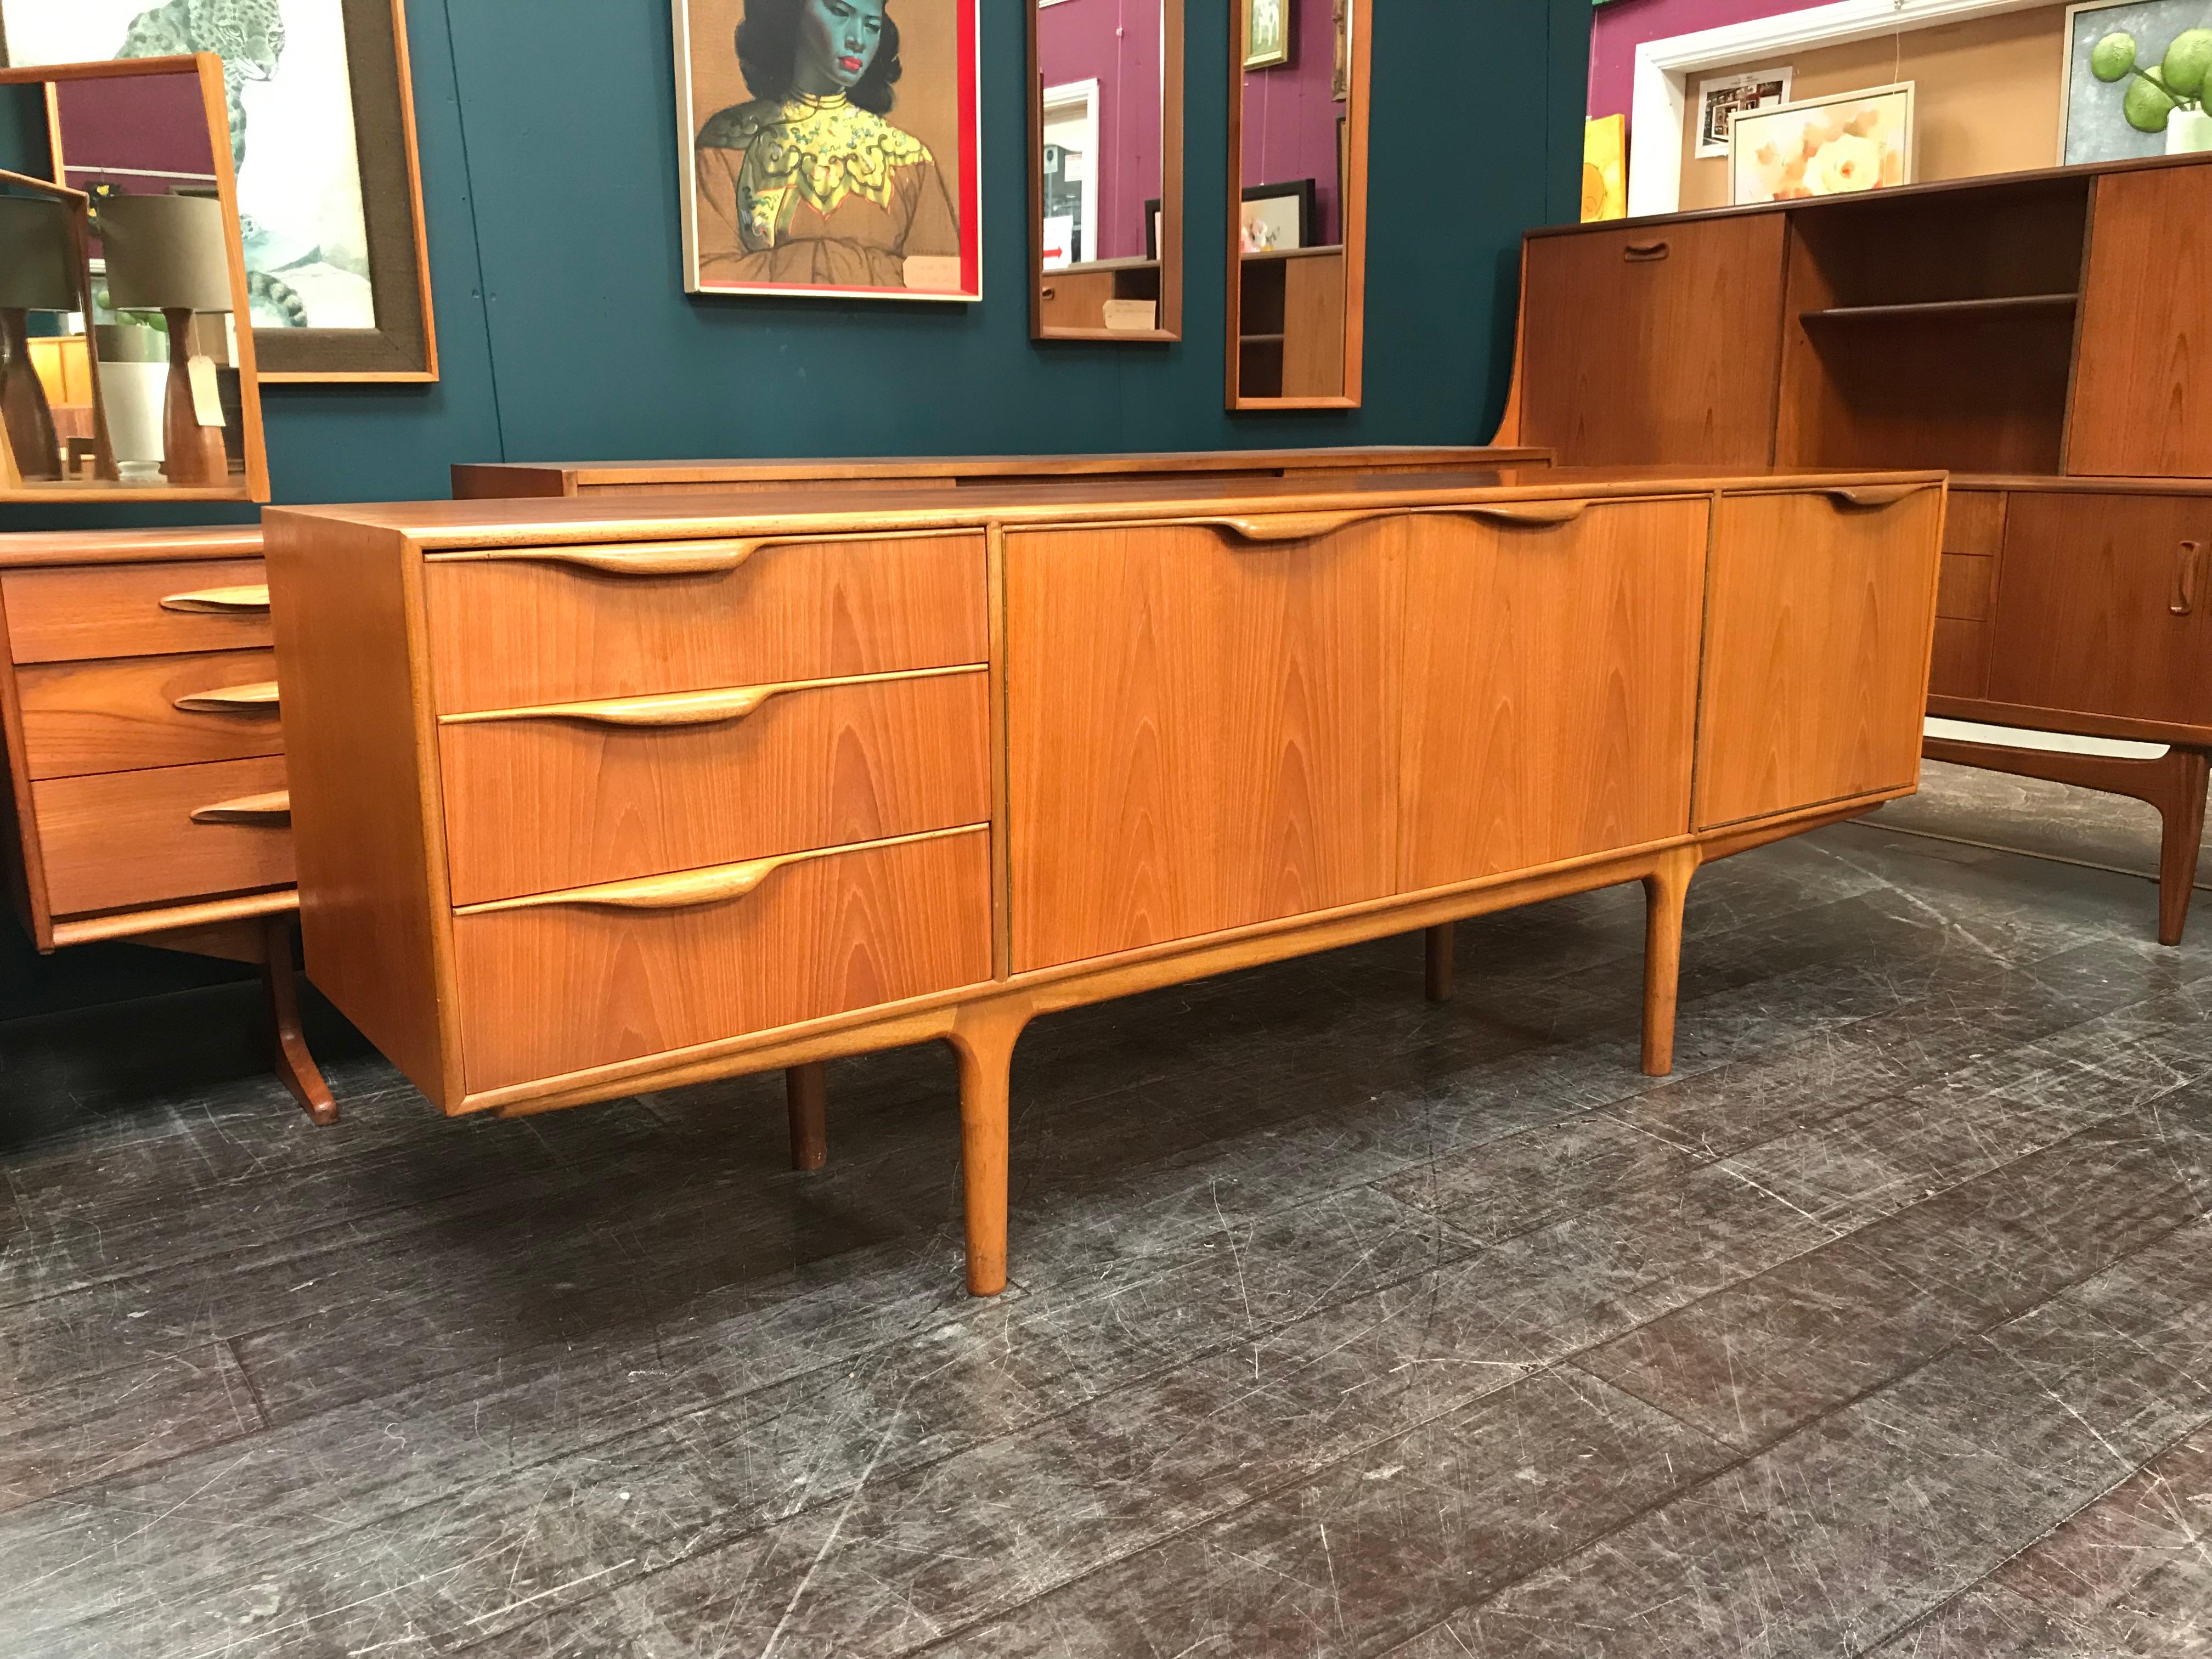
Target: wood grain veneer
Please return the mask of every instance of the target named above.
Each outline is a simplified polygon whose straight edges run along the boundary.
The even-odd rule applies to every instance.
[[[2067,451],[2067,471],[2076,475],[2212,475],[2212,166],[2108,175],[2097,182],[2091,250],[2083,297],[2082,336]]]
[[[272,635],[267,606],[196,611],[163,607],[162,600],[197,593],[257,587],[266,580],[260,559],[189,563],[129,564],[100,568],[10,570],[0,574],[0,593],[5,596],[14,661],[26,664],[270,647]]]
[[[195,823],[193,813],[222,803],[283,789],[286,767],[281,756],[88,777],[58,778],[33,785],[36,819],[46,854],[48,899],[57,915],[98,912],[290,884],[295,874],[291,838],[282,819],[254,823]]]
[[[275,659],[272,650],[213,653],[33,665],[19,671],[29,776],[44,779],[277,755],[283,751],[280,706],[274,697]],[[209,699],[252,696],[220,708]],[[187,699],[201,706],[179,707]]]

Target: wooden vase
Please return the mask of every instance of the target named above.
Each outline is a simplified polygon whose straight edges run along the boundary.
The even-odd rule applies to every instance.
[[[191,382],[191,331],[195,313],[188,308],[165,309],[169,343],[169,372],[164,410],[164,472],[170,484],[177,486],[219,486],[228,483],[228,468],[222,427],[204,426],[199,421]]]
[[[54,481],[63,477],[58,440],[47,395],[30,357],[27,311],[21,308],[0,308],[0,413],[20,476],[26,480]]]

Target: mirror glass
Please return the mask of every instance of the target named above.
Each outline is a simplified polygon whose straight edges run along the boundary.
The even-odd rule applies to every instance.
[[[1182,0],[1031,0],[1035,334],[1041,338],[1159,340],[1180,337]]]
[[[266,500],[266,478],[247,315],[220,65],[210,58],[206,72],[102,64],[7,73],[0,136],[6,167],[0,170],[0,494],[17,499],[82,496]]]
[[[1231,407],[1351,407],[1359,402],[1364,297],[1367,59],[1363,25],[1367,0],[1231,0],[1237,48],[1233,57],[1229,402]]]

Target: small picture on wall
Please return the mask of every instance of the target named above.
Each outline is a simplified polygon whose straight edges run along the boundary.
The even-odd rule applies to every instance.
[[[2212,150],[2212,0],[2095,0],[2069,6],[2066,17],[2060,164],[2071,165]]]
[[[1626,217],[1626,177],[1625,116],[1618,113],[1586,122],[1584,160],[1582,176],[1581,218],[1584,223]]]
[[[971,301],[981,298],[977,0],[673,0],[686,289],[690,293]]]
[[[1243,253],[1255,253],[1297,251],[1313,246],[1316,198],[1316,180],[1306,179],[1244,188],[1241,219],[1241,245]]]
[[[1295,0],[1240,0],[1244,21],[1245,52],[1243,64],[1249,70],[1288,64],[1291,55],[1291,11]]]
[[[1739,204],[1810,198],[1893,188],[1913,181],[1915,84],[1907,82],[1735,114],[1730,128],[1731,203]]]
[[[1794,69],[1785,66],[1717,77],[1703,83],[1700,91],[1695,157],[1701,159],[1725,159],[1729,154],[1729,133],[1735,116],[1745,111],[1771,108],[1789,103],[1794,82]]]

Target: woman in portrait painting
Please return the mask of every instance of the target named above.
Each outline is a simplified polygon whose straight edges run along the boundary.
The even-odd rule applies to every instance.
[[[939,289],[958,286],[961,246],[957,213],[939,165],[927,145],[889,120],[901,71],[898,29],[884,0],[746,0],[735,46],[751,100],[721,111],[705,122],[696,139],[700,276],[710,283]]]

